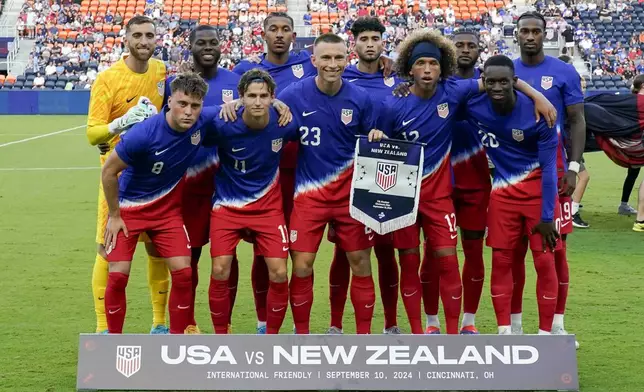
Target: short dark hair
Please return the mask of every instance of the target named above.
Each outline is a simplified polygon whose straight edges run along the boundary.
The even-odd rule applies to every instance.
[[[386,30],[385,26],[381,23],[379,19],[375,17],[359,17],[353,24],[351,28],[351,32],[356,40],[359,34],[366,32],[378,32],[381,36]]]
[[[453,40],[456,40],[456,37],[460,35],[469,35],[473,36],[476,40],[478,42],[480,38],[478,33],[474,30],[467,28],[458,28],[453,34]]]
[[[566,55],[562,55],[557,58],[565,63],[570,64],[572,63],[572,58],[570,56]]]
[[[272,12],[268,14],[268,16],[264,19],[263,26],[264,30],[268,27],[270,18],[285,18],[289,20],[292,29],[293,27],[294,29],[294,21],[292,17],[290,16],[285,12]]]
[[[187,95],[191,96],[195,96],[202,100],[205,97],[208,91],[208,84],[203,79],[203,78],[196,73],[191,72],[187,72],[176,75],[178,76],[170,83],[171,95],[173,95],[177,92],[182,92]]]
[[[156,25],[153,19],[150,18],[146,16],[145,16],[138,15],[133,17],[127,22],[126,27],[126,34],[130,31],[132,26],[146,24],[152,24],[155,28],[156,30]]]
[[[215,31],[213,32],[218,33],[217,27],[210,25],[199,25],[194,29],[190,32],[189,39],[190,44],[194,43],[196,36],[197,32],[204,31]]]
[[[644,74],[640,74],[635,77],[633,83],[632,89],[632,93],[637,94],[641,91],[644,86]]]
[[[326,33],[317,37],[314,42],[314,47],[321,43],[332,43],[330,44],[339,43],[346,43],[343,38],[335,34],[331,33]]]
[[[276,83],[269,73],[263,70],[257,68],[248,71],[243,74],[238,84],[238,92],[240,97],[243,97],[249,86],[253,83],[265,83],[267,87],[270,94],[274,95],[276,87]]]
[[[545,19],[544,16],[537,12],[533,11],[529,11],[524,13],[517,19],[517,28],[521,20],[528,19],[536,19],[540,20],[543,24],[544,31],[545,29],[547,24]]]
[[[504,55],[495,55],[491,57],[484,63],[484,70],[491,66],[502,66],[510,68],[513,74],[514,74],[515,69],[513,61],[508,57]]]

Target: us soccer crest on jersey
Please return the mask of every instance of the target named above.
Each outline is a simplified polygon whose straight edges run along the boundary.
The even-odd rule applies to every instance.
[[[302,64],[296,64],[291,67],[294,76],[298,78],[298,79],[303,77],[304,75],[304,69]]]
[[[524,133],[522,130],[516,129],[512,129],[512,136],[514,140],[518,142],[522,142],[524,139]]]
[[[201,137],[200,130],[197,130],[196,132],[191,135],[191,142],[193,145],[197,145],[200,143],[201,139]]]
[[[449,107],[448,103],[442,103],[437,106],[437,112],[439,116],[440,117],[444,119],[449,115]]]
[[[281,138],[277,139],[272,140],[272,151],[276,153],[279,152],[282,148],[283,143],[283,139]]]
[[[233,90],[224,89],[223,91],[222,89],[222,100],[224,103],[228,103],[233,101],[234,97],[233,96]]]
[[[541,87],[545,90],[549,90],[551,87],[552,89],[554,79],[552,76],[542,76],[541,81]]]
[[[341,121],[346,125],[347,125],[352,122],[353,116],[353,110],[349,109],[342,109],[341,116]]]

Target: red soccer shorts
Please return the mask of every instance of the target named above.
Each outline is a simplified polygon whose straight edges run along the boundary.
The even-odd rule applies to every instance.
[[[212,208],[212,201],[211,196],[191,194],[184,191],[182,203],[182,214],[184,223],[189,236],[192,247],[203,247],[208,243],[209,239],[210,212]]]
[[[374,236],[373,245],[393,245],[393,233],[389,233],[384,235],[380,235],[374,232]],[[327,234],[327,240],[332,243],[336,243],[338,239],[333,225],[329,225],[329,228]]]
[[[456,216],[453,202],[451,196],[438,199],[430,200],[421,200],[419,204],[418,219],[417,224],[404,228],[393,233],[394,248],[399,249],[411,249],[420,246],[420,231],[421,227],[430,248],[435,250],[445,248],[451,248],[456,247],[457,241]]]
[[[472,231],[484,231],[487,226],[487,212],[490,195],[490,189],[470,190],[461,190],[454,188],[452,196],[456,217],[456,221],[461,229]]]
[[[176,215],[160,220],[136,219],[136,214],[128,214],[126,210],[122,210],[121,214],[130,235],[126,238],[122,231],[118,233],[116,247],[107,254],[108,261],[113,262],[123,261],[127,262],[131,262],[135,251],[139,235],[146,232],[161,257],[165,258],[191,255],[191,247],[188,235],[182,219],[180,215]]]
[[[328,207],[322,208],[305,205],[295,202],[290,221],[290,230],[291,249],[295,251],[317,253],[327,224],[333,227],[336,236],[338,245],[347,252],[362,250],[372,247],[375,234],[361,223],[352,218],[349,213],[349,206],[337,207]]]
[[[572,217],[572,201],[571,196],[559,195],[560,217],[560,222],[557,227],[561,235],[573,233]]]
[[[293,201],[295,186],[295,169],[285,168],[280,168],[280,181],[282,196],[283,208],[285,220],[288,226],[293,208]]]
[[[492,198],[490,201],[488,215],[488,234],[486,243],[490,247],[496,249],[516,249],[523,236],[529,236],[530,248],[534,251],[543,251],[543,242],[540,234],[532,234],[533,228],[541,222],[541,204],[515,204]],[[555,208],[555,222],[560,219],[559,208]],[[557,244],[557,249],[561,248],[561,240]]]
[[[234,255],[238,243],[251,232],[253,241],[259,254],[269,258],[287,258],[289,249],[288,236],[288,231],[282,214],[269,216],[261,215],[238,214],[220,208],[212,210],[210,223],[211,257],[226,255]]]

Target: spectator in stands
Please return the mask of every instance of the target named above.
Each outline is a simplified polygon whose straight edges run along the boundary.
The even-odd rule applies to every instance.
[[[44,88],[45,82],[45,78],[38,72],[35,77],[33,81],[33,89],[40,89]]]

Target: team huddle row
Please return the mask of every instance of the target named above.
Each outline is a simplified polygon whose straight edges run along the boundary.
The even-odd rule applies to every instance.
[[[400,45],[393,75],[384,75],[381,38],[385,28],[375,18],[361,18],[352,27],[360,64],[347,67],[347,45],[340,37],[328,33],[315,39],[313,55],[287,53],[294,35],[292,19],[284,14],[271,14],[264,24],[268,53],[256,61],[243,61],[232,73],[216,67],[220,52],[215,30],[209,26],[199,26],[190,37],[195,70],[165,81],[162,94],[167,104],[157,115],[154,100],[143,97],[123,115],[110,123],[109,132],[120,135],[102,170],[102,184],[109,220],[98,223],[109,267],[103,305],[109,333],[122,333],[126,306],[125,293],[132,257],[140,234],[147,234],[150,258],[163,258],[173,278],[169,301],[170,333],[195,333],[194,302],[200,249],[210,241],[212,268],[209,290],[210,311],[215,333],[229,333],[238,277],[237,244],[243,239],[254,243],[253,282],[259,333],[278,334],[290,303],[297,334],[308,334],[313,300],[313,273],[315,257],[327,226],[336,250],[330,273],[331,321],[328,333],[342,333],[342,317],[349,287],[358,334],[369,334],[376,300],[370,254],[373,247],[378,261],[381,294],[385,315],[384,333],[399,334],[396,310],[399,289],[412,333],[439,333],[438,300],[443,299],[447,333],[478,334],[474,320],[484,283],[483,238],[487,227],[487,245],[493,249],[492,296],[500,334],[521,333],[521,299],[525,277],[524,256],[530,246],[538,275],[539,333],[564,333],[560,289],[568,284],[558,274],[556,255],[566,251],[561,236],[567,233],[571,217],[564,191],[574,188],[574,163],[580,159],[576,137],[572,140],[570,171],[566,172],[563,118],[568,107],[584,101],[578,74],[565,63],[543,55],[541,43],[545,23],[539,14],[525,14],[519,21],[519,41],[534,52],[538,66],[500,56],[491,57],[483,66],[484,78],[475,66],[478,56],[478,37],[469,31],[456,34],[452,42],[434,31],[415,31]],[[355,139],[358,134],[368,135],[370,142],[393,137],[425,143],[418,223],[385,236],[377,235],[349,215]],[[137,51],[137,38],[145,37],[145,23],[128,25],[128,45]],[[466,261],[461,279],[456,251],[459,226]],[[424,235],[424,261],[420,261],[420,230]],[[401,83],[400,76],[414,82],[391,93]],[[427,321],[424,329],[420,310],[423,301]],[[289,252],[293,263],[290,277],[286,269]],[[491,181],[487,156],[495,166]],[[462,304],[465,316],[458,328]]]

